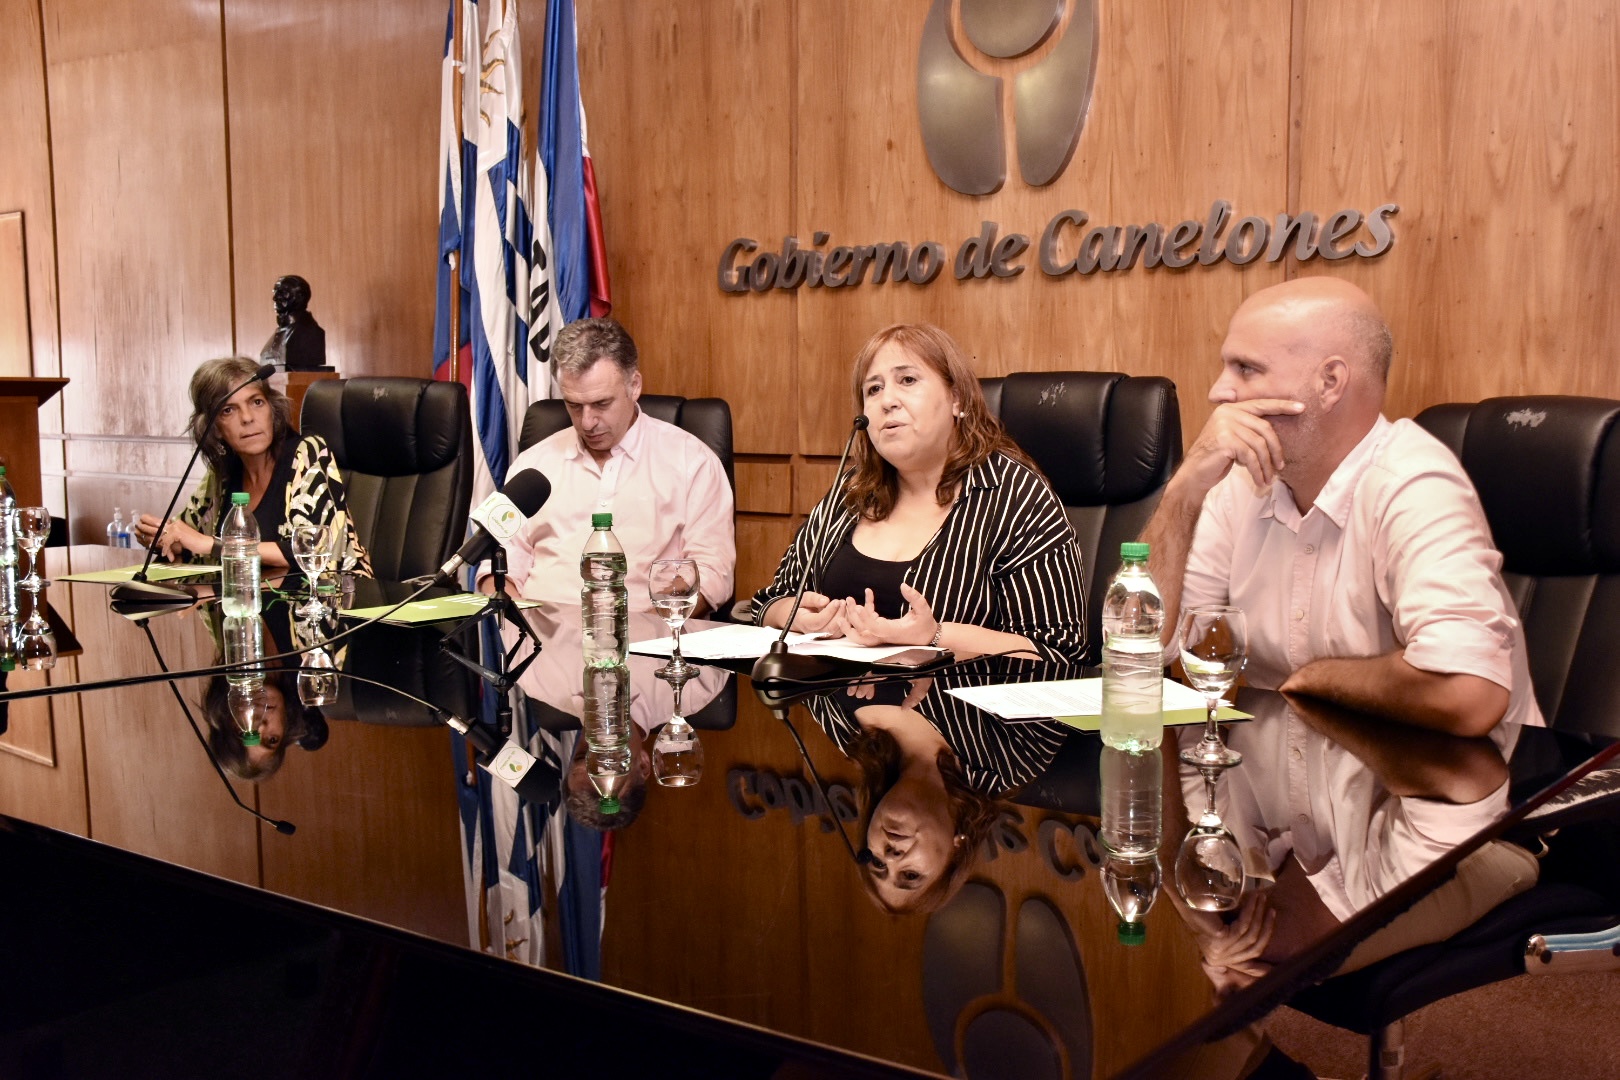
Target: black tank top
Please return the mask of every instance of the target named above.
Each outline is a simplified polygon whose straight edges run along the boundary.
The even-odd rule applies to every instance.
[[[913,560],[895,562],[871,558],[858,551],[849,537],[833,553],[822,576],[820,592],[832,599],[850,598],[864,604],[866,588],[873,590],[876,612],[884,618],[895,619],[903,614],[905,607],[899,588]]]

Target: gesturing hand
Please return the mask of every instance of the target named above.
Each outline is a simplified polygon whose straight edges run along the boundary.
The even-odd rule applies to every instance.
[[[845,613],[851,602],[842,598],[835,600],[815,592],[806,592],[791,629],[796,632],[807,633],[822,633],[830,637],[841,637],[847,635]]]
[[[1224,403],[1218,406],[1186,454],[1180,473],[1204,492],[1213,487],[1237,464],[1247,469],[1259,488],[1270,485],[1285,464],[1282,448],[1275,429],[1265,417],[1298,415],[1304,408],[1303,403],[1286,399],[1258,398],[1242,402]]]
[[[864,647],[885,644],[926,645],[932,641],[939,625],[923,595],[907,584],[901,583],[900,590],[902,597],[908,604],[908,612],[896,619],[887,619],[877,614],[872,589],[865,590],[865,604],[849,604],[845,611],[848,639]]]

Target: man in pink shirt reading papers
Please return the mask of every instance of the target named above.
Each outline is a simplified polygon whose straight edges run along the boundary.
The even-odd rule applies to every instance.
[[[735,573],[734,498],[721,461],[698,437],[641,412],[637,403],[642,387],[637,350],[627,331],[613,319],[591,318],[570,323],[559,333],[553,352],[571,426],[524,450],[511,464],[510,473],[537,468],[551,483],[551,497],[508,543],[508,590],[528,599],[577,605],[581,583],[578,563],[590,533],[592,513],[611,512],[614,533],[627,554],[627,584],[631,607],[650,608],[647,586],[648,565],[661,558],[693,558],[699,566],[701,594],[694,615],[703,615],[732,597]]]
[[[1500,575],[1501,561],[1473,486],[1451,452],[1411,420],[1390,421],[1381,414],[1393,348],[1391,333],[1369,296],[1344,281],[1312,276],[1256,292],[1234,313],[1221,352],[1221,372],[1209,395],[1217,408],[1189,450],[1145,532],[1171,629],[1182,605],[1231,604],[1247,613],[1247,683],[1463,737],[1487,737],[1506,755],[1519,724],[1542,724],[1530,681],[1523,632]],[[1330,769],[1292,708],[1283,723],[1245,734],[1277,744],[1243,748],[1254,766],[1271,765],[1293,838],[1268,853],[1276,887],[1251,896],[1230,932],[1256,946],[1231,961],[1237,974],[1262,955],[1270,961],[1343,920],[1506,809],[1506,769],[1466,793],[1394,790],[1341,763]],[[1417,921],[1394,948],[1442,937],[1535,881],[1535,860],[1509,845],[1491,845],[1463,864],[1458,880],[1387,928]],[[1265,906],[1287,914],[1272,936]]]

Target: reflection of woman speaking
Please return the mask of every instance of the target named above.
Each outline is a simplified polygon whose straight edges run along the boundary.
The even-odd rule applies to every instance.
[[[880,332],[862,346],[854,365],[854,395],[870,426],[854,440],[853,466],[813,511],[784,557],[773,583],[754,597],[756,621],[781,627],[817,536],[826,534],[795,629],[846,636],[856,644],[938,645],[960,654],[1023,652],[1041,657],[1040,678],[1078,675],[1085,648],[1085,615],[1078,546],[1060,501],[987,409],[977,379],[952,338],[930,325],[897,325]],[[920,686],[862,707],[841,693],[813,698],[807,704],[831,737],[862,765],[867,884],[888,911],[924,911],[936,908],[959,886],[991,820],[986,801],[1034,778],[1051,760],[1064,735],[1055,725],[1004,726],[957,699]]]
[[[300,438],[290,419],[291,404],[284,394],[262,381],[251,382],[226,400],[226,395],[252,377],[259,365],[241,357],[207,360],[195,371],[189,387],[194,410],[189,429],[208,464],[208,473],[185,506],[166,526],[158,550],[171,560],[206,561],[214,558],[217,535],[231,492],[246,491],[261,535],[260,554],[265,567],[282,568],[294,565],[287,536],[292,525],[311,523],[326,526],[344,540],[339,568],[370,577],[370,563],[347,512],[344,481],[329,447],[319,435]],[[152,544],[159,520],[143,514],[135,528],[142,546]],[[204,426],[217,406],[220,412],[211,427]]]

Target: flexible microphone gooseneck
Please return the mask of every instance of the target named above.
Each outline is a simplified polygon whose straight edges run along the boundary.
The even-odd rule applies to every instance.
[[[801,573],[792,607],[777,639],[771,643],[770,650],[756,661],[749,676],[758,697],[779,718],[785,719],[788,707],[794,699],[805,696],[806,691],[798,687],[807,682],[824,678],[837,668],[825,658],[790,653],[785,639],[801,606],[811,572],[819,561],[833,515],[829,513],[823,522]],[[868,416],[862,414],[855,417],[835,474],[834,486],[843,482],[845,467],[857,435],[869,426]],[[785,689],[783,684],[793,684],[794,689]]]
[[[194,596],[185,590],[148,583],[148,573],[164,529],[170,520],[177,501],[201,452],[202,443],[199,439],[162,516],[152,542],[148,547],[141,569],[135,574],[132,581],[115,586],[111,591],[111,599],[123,602],[138,602],[147,607],[159,607],[171,604],[189,604],[196,600]],[[203,429],[205,433],[210,429],[223,409],[238,392],[256,382],[265,381],[275,373],[276,365],[266,364],[260,366],[252,377],[235,387],[219,401],[209,413]]]
[[[273,827],[278,833],[291,836],[296,832],[296,826],[289,821],[270,818],[243,802],[225,774],[219,762],[173,679],[168,682],[170,689],[215,771],[226,788],[232,800],[241,808],[261,821]],[[169,671],[148,623],[142,622],[141,627],[145,634],[155,659],[162,671]]]

